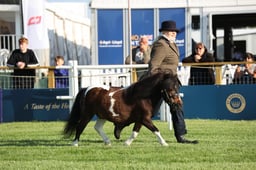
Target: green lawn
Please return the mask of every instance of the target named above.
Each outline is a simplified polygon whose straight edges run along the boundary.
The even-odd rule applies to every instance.
[[[97,169],[150,169],[154,170],[175,169],[187,169],[192,170],[207,169],[205,170],[214,169],[218,170],[223,169],[227,170],[246,169],[251,170],[256,169],[256,121],[235,121],[213,120],[202,120],[186,120],[188,131],[187,139],[197,139],[201,142],[197,145],[187,144],[180,144],[176,143],[173,132],[169,130],[167,122],[154,121],[156,125],[160,130],[162,135],[169,145],[168,147],[160,146],[154,134],[153,134],[143,126],[136,140],[128,147],[123,144],[126,138],[130,136],[132,126],[125,128],[121,136],[121,140],[116,140],[113,135],[113,125],[108,122],[104,127],[105,131],[112,141],[112,146],[105,146],[93,127],[95,123],[94,121],[90,122],[81,136],[80,146],[76,147],[70,146],[72,139],[63,139],[62,132],[64,126],[64,122],[26,122],[4,123],[0,124],[0,169],[11,169],[15,170],[20,169],[52,169],[50,170],[62,169],[86,169],[90,170]]]

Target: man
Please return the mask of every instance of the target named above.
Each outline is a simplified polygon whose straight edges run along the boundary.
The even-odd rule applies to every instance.
[[[17,89],[18,88],[24,89],[29,88],[34,88],[35,77],[35,73],[36,73],[35,69],[27,69],[30,67],[34,67],[39,65],[38,60],[33,50],[29,49],[28,48],[28,39],[24,37],[23,37],[19,39],[19,49],[15,49],[12,53],[10,57],[7,62],[7,66],[12,67],[16,67],[14,68],[13,77],[13,88]]]
[[[154,43],[152,47],[151,54],[151,59],[149,63],[149,75],[155,74],[160,71],[165,71],[170,73],[171,74],[177,75],[177,69],[179,61],[179,52],[178,47],[177,47],[175,42],[177,34],[180,30],[176,28],[176,22],[172,21],[173,20],[170,20],[162,22],[161,27],[159,31],[163,35],[160,35],[158,39]],[[163,92],[163,98],[168,105],[170,106],[170,110],[172,115],[172,119],[174,131],[175,136],[178,143],[190,143],[194,144],[198,143],[197,139],[192,141],[187,139],[183,136],[187,133],[182,107],[182,104],[178,106],[179,105],[175,104],[168,100],[169,99],[171,98],[171,95],[167,93],[167,88],[164,94]],[[179,99],[181,104],[182,103],[181,99]],[[160,103],[159,106],[160,108]]]
[[[132,49],[132,63],[135,64],[148,64],[148,63],[150,59],[150,55],[151,49],[148,43],[148,38],[146,36],[142,36],[140,39],[139,44],[140,45]],[[138,69],[136,70],[138,79],[143,75],[145,71],[142,69]],[[130,64],[130,55],[126,57],[125,64]]]

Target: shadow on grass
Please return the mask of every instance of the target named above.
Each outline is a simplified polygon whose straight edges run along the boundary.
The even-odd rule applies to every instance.
[[[0,147],[5,146],[15,146],[19,147],[30,146],[70,146],[72,142],[72,140],[63,139],[57,140],[31,140],[26,139],[22,140],[1,140],[0,143]],[[78,143],[103,143],[103,141],[101,140],[82,140]]]

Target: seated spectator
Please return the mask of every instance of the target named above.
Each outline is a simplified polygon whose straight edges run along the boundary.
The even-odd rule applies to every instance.
[[[214,71],[212,67],[210,66],[193,66],[195,65],[191,66],[190,72],[189,85],[208,85],[215,84],[215,80]],[[208,51],[204,44],[202,43],[197,43],[194,51],[191,55],[187,57],[182,60],[183,63],[195,63],[210,62],[214,62],[215,60],[212,54],[208,52]]]
[[[68,73],[68,69],[56,69],[54,70],[55,80],[55,88],[68,88],[69,84]],[[62,56],[56,56],[55,59],[55,65],[58,66],[63,66],[64,64],[64,57]]]
[[[235,71],[234,76],[233,83],[236,84],[252,84],[253,82],[254,75],[256,70],[256,64],[252,63],[245,63],[247,64],[238,65]],[[253,54],[249,53],[246,53],[244,61],[249,62],[254,62],[254,59]]]
[[[151,49],[148,43],[148,38],[146,36],[142,36],[140,39],[139,44],[140,45],[132,49],[132,63],[135,64],[148,64],[150,57]],[[146,70],[145,71],[142,69],[138,69],[136,70],[138,79],[143,75]],[[130,55],[126,57],[125,64],[130,64],[131,60]]]

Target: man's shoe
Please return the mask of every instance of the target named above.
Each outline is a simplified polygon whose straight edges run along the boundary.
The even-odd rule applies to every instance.
[[[196,144],[200,142],[197,140],[189,140],[185,138],[182,136],[181,137],[177,137],[177,141],[178,143],[191,144]]]

